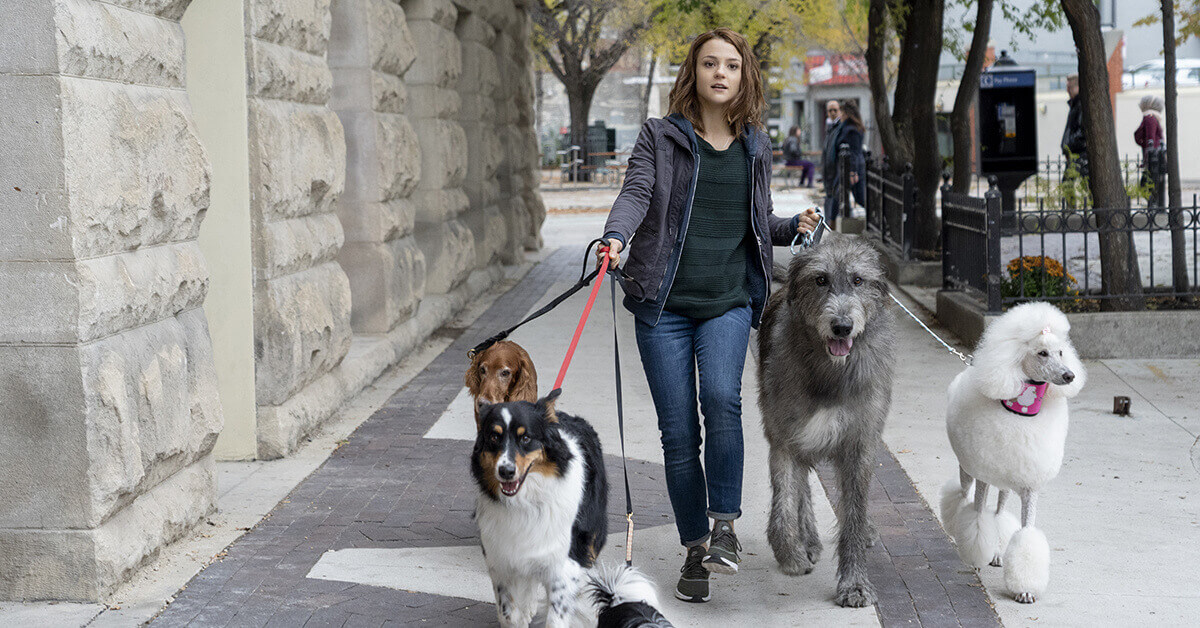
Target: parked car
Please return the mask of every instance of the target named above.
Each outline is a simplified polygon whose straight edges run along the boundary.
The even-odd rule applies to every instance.
[[[1122,74],[1122,84],[1125,89],[1132,89],[1162,86],[1165,81],[1165,62],[1159,58],[1136,65]],[[1176,81],[1178,86],[1195,85],[1200,85],[1200,59],[1186,58],[1177,60],[1176,75]]]

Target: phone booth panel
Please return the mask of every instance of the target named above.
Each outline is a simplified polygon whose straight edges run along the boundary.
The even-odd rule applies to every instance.
[[[990,175],[1034,174],[1038,169],[1035,70],[1003,66],[993,68],[981,74],[979,96],[980,173],[985,176]]]

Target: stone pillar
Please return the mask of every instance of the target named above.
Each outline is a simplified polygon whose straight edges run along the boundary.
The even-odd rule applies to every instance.
[[[461,12],[455,28],[461,46],[463,71],[458,80],[458,90],[461,101],[459,117],[467,142],[467,172],[464,186],[470,206],[463,218],[475,237],[475,267],[482,268],[490,264],[507,242],[507,226],[498,204],[500,187],[497,175],[506,150],[500,143],[499,134],[503,129],[503,122],[499,119],[495,97],[501,82],[500,70],[491,48],[496,36],[495,29],[475,13]]]
[[[326,60],[330,23],[330,0],[246,0],[249,158],[255,287],[256,400],[258,405],[258,457],[276,458],[290,453],[301,439],[329,416],[346,390],[331,372],[347,354],[351,338],[351,298],[349,280],[336,260],[345,236],[334,206],[345,185],[345,142],[342,125],[329,105],[333,81]]]
[[[333,0],[329,63],[333,74],[333,105],[345,129],[347,180],[346,189],[338,201],[338,214],[347,239],[337,258],[349,278],[352,298],[351,326],[358,333],[386,333],[411,316],[425,292],[425,259],[413,236],[415,209],[411,196],[420,178],[421,154],[418,137],[405,114],[409,95],[402,79],[417,55],[399,0]]]
[[[519,262],[528,237],[538,231],[532,227],[533,220],[529,213],[524,196],[530,162],[528,155],[524,154],[526,139],[521,130],[521,120],[532,120],[532,94],[522,91],[529,86],[528,54],[514,41],[514,34],[519,35],[518,28],[526,17],[522,11],[515,9],[498,14],[492,21],[498,32],[492,47],[501,78],[499,89],[495,92],[496,121],[501,137],[503,156],[497,175],[500,193],[499,205],[506,224],[508,237],[501,252],[501,259],[508,264]]]
[[[209,277],[195,238],[209,199],[209,164],[195,130],[184,84],[184,40],[179,20],[189,2],[62,0],[0,3],[0,237],[0,278],[5,323],[0,331],[0,523],[0,598],[12,599],[100,600],[160,548],[213,510],[215,499],[212,448],[222,422],[208,328],[202,308]]]
[[[225,424],[213,451],[218,460],[247,460],[257,457],[257,410],[255,400],[255,383],[252,234],[248,172],[246,59],[243,0],[207,0],[191,4],[181,21],[187,44],[187,87],[197,131],[212,163],[211,200],[198,240],[203,256],[210,261],[210,289],[205,303]]]
[[[507,78],[512,90],[511,102],[515,105],[516,117],[510,143],[509,157],[512,162],[514,195],[522,198],[524,215],[513,218],[525,229],[519,233],[520,237],[519,243],[526,249],[535,250],[542,246],[540,230],[545,218],[546,211],[538,189],[540,185],[540,148],[534,118],[534,92],[532,80],[533,58],[530,40],[532,27],[529,15],[519,10],[508,32],[512,40],[511,73]]]
[[[466,278],[475,264],[474,237],[471,231],[458,217],[468,208],[469,201],[462,187],[468,164],[467,137],[458,121],[460,98],[456,89],[462,69],[461,47],[455,35],[458,10],[449,0],[407,0],[402,4],[418,57],[405,75],[410,101],[409,118],[417,133],[421,150],[421,180],[412,197],[416,207],[415,222],[416,241],[424,255],[427,273],[426,290],[427,294],[445,294]]]

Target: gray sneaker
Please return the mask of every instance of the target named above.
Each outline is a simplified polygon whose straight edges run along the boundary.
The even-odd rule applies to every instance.
[[[675,594],[678,599],[688,602],[698,603],[710,601],[709,585],[709,571],[701,564],[707,552],[703,546],[695,546],[688,549]]]
[[[740,561],[738,551],[742,549],[733,530],[732,525],[727,521],[717,520],[711,534],[708,553],[703,560],[703,566],[711,572],[729,575],[737,574]]]

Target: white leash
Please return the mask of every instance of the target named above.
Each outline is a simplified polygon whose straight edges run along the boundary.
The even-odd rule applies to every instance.
[[[951,353],[955,355],[967,365],[971,365],[974,356],[964,354],[947,343],[927,326],[895,297],[889,291],[889,295],[896,304],[900,306],[903,310],[927,332],[932,336],[944,347]]]
[[[973,356],[964,354],[947,343],[932,330],[893,295],[889,291],[889,297],[898,305],[929,334],[951,353],[958,357],[965,364],[970,366],[973,360]],[[808,248],[820,241],[821,227],[825,224],[823,216],[818,212],[819,221],[816,229],[811,232],[801,234],[799,231],[793,239],[789,248],[793,256],[797,255],[796,244],[803,234],[802,248]]]

